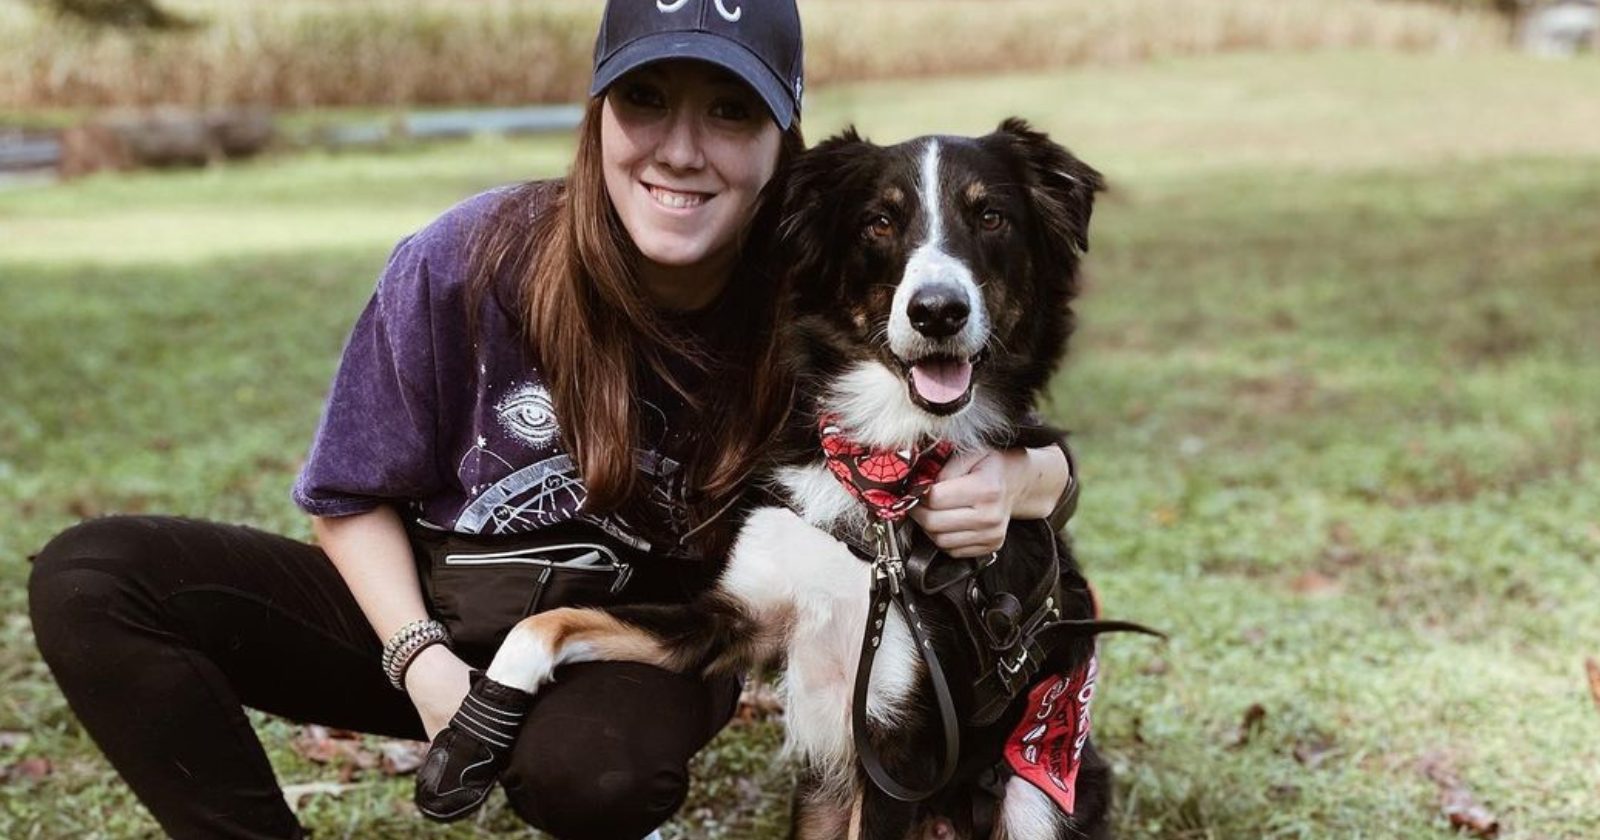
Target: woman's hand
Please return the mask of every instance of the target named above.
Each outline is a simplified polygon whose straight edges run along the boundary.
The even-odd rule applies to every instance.
[[[982,450],[954,455],[944,466],[938,482],[933,485],[909,514],[939,548],[954,557],[978,557],[1000,550],[1011,519],[1045,518],[1066,486],[1068,473],[1065,457],[1056,446],[1037,449]]]
[[[418,654],[406,671],[404,681],[407,692],[421,718],[427,738],[431,742],[446,725],[462,703],[470,687],[470,667],[442,644],[435,644],[428,647]]]

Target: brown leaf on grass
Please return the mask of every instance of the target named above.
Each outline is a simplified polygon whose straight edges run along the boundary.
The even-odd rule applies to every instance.
[[[358,786],[346,783],[324,782],[311,782],[307,783],[284,786],[283,791],[285,800],[292,810],[299,810],[305,799],[315,795],[326,795],[337,796]]]
[[[1335,751],[1337,745],[1331,736],[1318,734],[1298,741],[1292,751],[1294,758],[1301,764],[1309,769],[1315,769]]]
[[[341,769],[341,777],[347,781],[354,776],[356,770],[369,770],[379,766],[380,760],[378,753],[364,747],[356,733],[315,725],[307,725],[292,740],[291,745],[295,752],[313,763],[338,765]]]
[[[1295,593],[1314,597],[1338,594],[1342,589],[1342,584],[1336,579],[1315,570],[1311,570],[1301,574],[1291,581],[1290,587]]]
[[[1492,813],[1477,803],[1471,794],[1463,788],[1453,788],[1441,792],[1441,808],[1454,830],[1467,832],[1477,837],[1490,838],[1497,837],[1500,829],[1499,821]]]
[[[1266,711],[1263,705],[1256,703],[1248,707],[1234,736],[1228,745],[1230,749],[1236,749],[1245,746],[1251,738],[1262,726],[1266,717]]]
[[[1160,676],[1165,674],[1169,671],[1170,666],[1167,660],[1161,657],[1154,657],[1139,668],[1139,674],[1150,676]]]
[[[775,718],[784,712],[783,700],[776,690],[769,684],[759,681],[751,681],[746,686],[740,698],[736,717],[742,722],[752,722]]]
[[[381,772],[387,776],[396,776],[414,773],[420,766],[427,753],[429,744],[421,742],[398,740],[384,740],[377,745],[381,757],[380,766]]]
[[[28,757],[0,768],[0,783],[9,783],[15,781],[36,781],[52,774],[53,766],[49,759],[42,757]]]
[[[1596,705],[1597,709],[1600,709],[1600,664],[1594,657],[1586,657],[1585,666],[1588,684],[1592,699]]]
[[[1449,757],[1444,751],[1434,750],[1425,754],[1419,761],[1419,769],[1440,788],[1440,808],[1454,829],[1471,833],[1476,837],[1492,838],[1497,836],[1500,828],[1498,820],[1492,813],[1478,804],[1469,790],[1464,786]]]

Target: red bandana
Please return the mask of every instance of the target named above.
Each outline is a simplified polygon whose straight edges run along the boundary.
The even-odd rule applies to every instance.
[[[1006,743],[1004,755],[1015,774],[1029,782],[1053,800],[1064,813],[1073,814],[1076,792],[1076,778],[1081,765],[1082,751],[1090,733],[1090,706],[1095,692],[1098,673],[1097,655],[1071,673],[1046,679],[1029,691],[1026,713]]]
[[[820,421],[821,442],[828,468],[850,493],[869,507],[877,519],[893,523],[903,520],[911,508],[934,482],[954,448],[949,441],[938,441],[919,450],[880,451],[870,449],[849,439],[831,415],[824,415]]]

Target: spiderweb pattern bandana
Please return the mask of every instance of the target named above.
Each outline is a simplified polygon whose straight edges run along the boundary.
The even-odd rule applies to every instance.
[[[824,415],[819,422],[820,435],[828,469],[853,496],[868,506],[876,519],[896,524],[905,518],[909,511],[935,481],[955,447],[949,441],[937,441],[918,449],[874,450],[848,438],[833,415]]]

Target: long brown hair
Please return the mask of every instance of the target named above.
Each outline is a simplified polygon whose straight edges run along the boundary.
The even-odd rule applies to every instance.
[[[609,200],[602,169],[601,143],[603,94],[590,100],[579,128],[575,158],[566,181],[553,188],[533,181],[509,193],[475,243],[470,269],[469,318],[475,318],[484,295],[504,277],[515,287],[515,300],[509,303],[551,396],[565,449],[575,460],[587,490],[584,512],[594,514],[634,508],[643,491],[634,456],[641,429],[637,379],[642,364],[684,398],[695,415],[696,437],[686,463],[690,513],[699,523],[731,502],[786,413],[792,387],[780,363],[776,324],[785,297],[768,259],[784,174],[805,144],[797,121],[783,136],[776,173],[764,190],[718,310],[735,314],[716,333],[714,345],[669,329],[647,301],[635,271],[640,256]],[[683,358],[701,372],[706,387],[691,390],[667,368],[667,355]],[[725,547],[712,528],[700,545]]]

